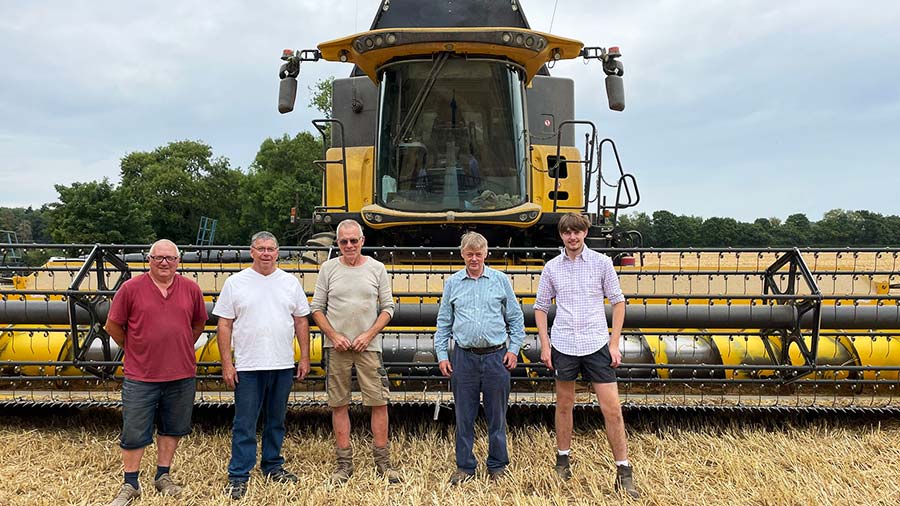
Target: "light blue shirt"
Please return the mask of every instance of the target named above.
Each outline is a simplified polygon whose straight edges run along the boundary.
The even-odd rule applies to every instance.
[[[506,274],[485,266],[483,274],[478,278],[473,278],[468,275],[466,269],[456,272],[445,282],[436,324],[437,328],[434,338],[434,345],[438,361],[448,360],[448,352],[449,340],[452,336],[458,345],[467,348],[481,348],[505,344],[509,337],[509,352],[518,355],[525,337],[523,312]]]

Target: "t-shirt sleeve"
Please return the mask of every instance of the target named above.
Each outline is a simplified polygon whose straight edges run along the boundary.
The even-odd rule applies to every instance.
[[[114,296],[107,317],[107,319],[122,326],[127,324],[131,299],[131,292],[130,283],[124,283],[119,289]]]
[[[382,263],[379,270],[378,290],[379,306],[379,312],[386,312],[393,317],[395,305],[392,293],[392,287],[391,280],[384,265]]]
[[[295,309],[292,314],[298,317],[306,316],[310,314],[310,306],[302,286],[297,278],[291,276],[294,281],[295,289]]]
[[[235,319],[236,315],[234,310],[231,278],[228,278],[225,282],[213,310],[213,314],[219,317],[230,319]]]
[[[206,322],[208,319],[208,315],[205,302],[200,287],[196,283],[192,283],[192,292],[194,305],[192,323]]]
[[[316,285],[310,309],[311,312],[320,311],[327,314],[326,310],[328,302],[329,278],[331,269],[329,264],[326,263],[321,267],[316,281]]]

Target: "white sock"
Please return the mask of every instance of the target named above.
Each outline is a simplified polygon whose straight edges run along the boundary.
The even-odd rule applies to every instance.
[[[618,466],[626,466],[630,467],[630,464],[628,460],[626,459],[627,460],[619,461],[615,461],[615,465]]]
[[[570,452],[570,449],[563,450],[559,450],[558,448],[558,455],[561,456],[568,456]]]

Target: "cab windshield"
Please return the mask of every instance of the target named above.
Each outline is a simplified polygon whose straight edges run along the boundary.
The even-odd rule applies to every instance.
[[[485,211],[510,208],[523,203],[526,197],[525,161],[526,143],[522,75],[521,69],[506,62],[457,58],[441,53],[433,60],[395,63],[384,69],[381,87],[376,170],[377,201],[381,205],[395,210],[418,212],[451,211]]]

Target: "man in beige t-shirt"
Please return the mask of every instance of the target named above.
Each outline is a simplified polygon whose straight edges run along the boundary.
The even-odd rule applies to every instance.
[[[353,220],[344,220],[337,226],[337,240],[342,256],[326,261],[320,268],[311,308],[312,317],[324,336],[324,355],[326,363],[326,386],[336,442],[337,466],[331,478],[334,483],[345,483],[353,473],[352,449],[350,443],[350,430],[349,407],[351,388],[351,368],[355,364],[364,406],[371,407],[371,427],[373,435],[373,452],[377,472],[393,483],[401,481],[400,475],[391,465],[389,456],[387,403],[389,399],[388,378],[382,362],[382,340],[379,333],[391,319],[394,311],[391,283],[384,264],[361,253],[364,240],[361,224]]]

